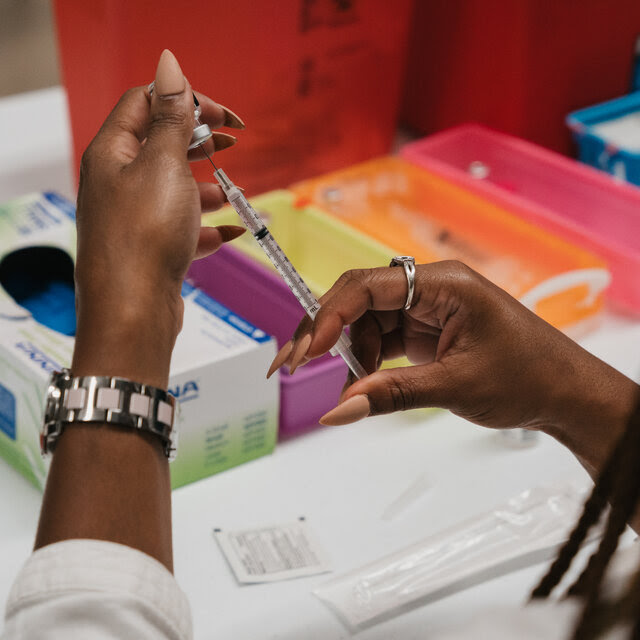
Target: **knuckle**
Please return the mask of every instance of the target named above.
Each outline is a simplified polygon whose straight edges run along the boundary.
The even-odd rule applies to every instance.
[[[129,132],[132,130],[132,126],[131,119],[124,114],[115,112],[109,118],[109,127],[111,131],[115,130]]]
[[[448,260],[442,264],[453,274],[457,275],[461,277],[466,277],[468,274],[473,273],[472,269],[465,263],[459,260]]]
[[[391,379],[388,386],[388,392],[393,412],[394,411],[403,411],[414,407],[415,403],[416,395],[414,387],[410,380],[402,379]]]
[[[100,166],[101,160],[105,158],[106,152],[99,142],[99,138],[96,137],[85,150],[82,156],[80,166],[80,174],[86,178],[89,175],[94,171],[96,167]]]
[[[81,157],[80,170],[81,174],[86,174],[87,172],[94,163],[94,149],[92,145],[86,148]]]
[[[358,283],[362,283],[366,279],[367,275],[367,269],[352,269],[343,273],[338,279],[337,284],[342,285],[346,285],[353,282]]]
[[[154,128],[156,127],[183,128],[188,124],[188,116],[184,111],[178,110],[164,110],[159,112],[154,113],[151,118],[151,127]]]
[[[371,293],[372,284],[371,280],[372,274],[375,270],[371,269],[352,269],[343,273],[336,282],[332,288],[331,292],[336,292],[340,291],[349,292],[353,295],[365,294],[368,300],[368,307],[372,306]]]
[[[142,88],[140,87],[131,87],[124,92],[121,98],[121,101],[124,101],[139,93],[140,92]]]
[[[134,87],[128,89],[123,93],[119,99],[115,109],[116,110],[123,104],[127,102],[136,94],[140,91],[140,87]]]
[[[458,260],[452,260],[444,262],[448,275],[459,285],[466,288],[477,285],[479,278],[479,274],[466,264]]]

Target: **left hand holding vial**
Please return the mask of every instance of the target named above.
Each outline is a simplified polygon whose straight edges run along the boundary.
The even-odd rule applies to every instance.
[[[193,93],[173,54],[164,50],[158,65],[152,97],[146,87],[133,88],[124,94],[85,153],[82,162],[77,213],[78,248],[76,270],[77,333],[71,369],[73,376],[116,376],[166,390],[173,347],[183,319],[182,282],[192,259],[209,254],[244,231],[236,226],[201,229],[200,213],[223,205],[224,195],[217,185],[195,183],[188,161],[199,157],[188,151],[194,123]],[[110,424],[76,423],[67,424],[57,443],[48,477],[35,547],[39,548],[63,540],[83,538],[111,541],[143,551],[172,569],[170,474],[162,440],[154,434]],[[198,94],[202,121],[214,129],[223,125],[243,127],[241,121],[225,108]],[[205,145],[209,153],[228,146],[233,137],[217,132]]]
[[[166,388],[171,351],[182,322],[183,305],[180,295],[182,282],[192,260],[206,256],[243,232],[242,227],[201,228],[201,211],[217,209],[225,202],[220,186],[208,183],[197,184],[189,167],[189,160],[204,157],[187,151],[194,126],[194,107],[192,90],[173,54],[165,49],[158,64],[153,95],[144,87],[133,88],[124,94],[83,156],[77,209],[78,249],[76,275],[78,329],[73,367],[74,375],[86,373],[121,376]],[[200,119],[213,129],[224,125],[242,127],[241,121],[225,108],[198,93],[202,114]],[[207,148],[228,146],[236,140],[227,134],[215,133]]]

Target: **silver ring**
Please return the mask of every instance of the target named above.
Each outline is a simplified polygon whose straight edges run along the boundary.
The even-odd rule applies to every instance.
[[[411,307],[415,288],[415,259],[411,256],[396,256],[391,261],[389,267],[399,266],[403,266],[407,280],[408,289],[406,301],[403,309],[408,311]]]

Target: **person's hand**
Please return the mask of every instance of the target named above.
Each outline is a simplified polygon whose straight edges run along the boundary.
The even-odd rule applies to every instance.
[[[415,292],[411,309],[402,311],[408,291],[404,269],[395,267],[346,272],[321,299],[322,307],[313,322],[305,317],[291,342],[283,346],[269,372],[287,362],[292,372],[300,365],[327,352],[334,345],[345,325],[351,325],[352,351],[370,375],[354,382],[350,376],[339,405],[320,420],[324,425],[343,425],[371,415],[422,407],[442,407],[477,424],[495,428],[517,427],[546,430],[567,443],[587,464],[601,458],[594,440],[589,444],[590,431],[604,420],[612,432],[624,426],[624,419],[633,406],[637,385],[598,359],[524,307],[504,291],[459,262],[443,262],[416,266]],[[383,361],[405,355],[415,365],[377,371]],[[579,437],[582,449],[571,440]]]
[[[171,351],[182,322],[181,284],[191,261],[212,253],[224,242],[240,235],[244,229],[234,226],[201,228],[201,211],[216,209],[224,203],[224,195],[219,186],[209,183],[197,184],[190,170],[189,160],[205,159],[202,149],[187,152],[194,121],[194,106],[192,90],[173,54],[165,49],[158,64],[153,95],[144,87],[133,88],[124,94],[83,156],[77,210],[78,249],[76,268],[76,286],[78,325],[73,368],[75,376],[83,373],[117,375],[165,387]],[[243,129],[242,121],[230,111],[206,97],[197,93],[202,112],[201,119],[213,129],[224,125]],[[236,142],[232,135],[216,132],[206,146],[208,153]]]
[[[201,212],[221,206],[225,199],[219,186],[195,183],[188,160],[205,159],[202,149],[187,153],[194,124],[194,101],[192,91],[172,53],[164,51],[158,64],[152,96],[146,86],[133,89],[124,94],[83,156],[77,210],[78,245],[76,271],[77,330],[71,371],[74,376],[95,375],[116,376],[167,389],[172,348],[182,323],[183,305],[180,295],[183,279],[192,260],[215,251],[222,243],[239,235],[245,229],[234,226],[201,229]],[[63,540],[85,538],[111,541],[138,549],[172,568],[170,473],[162,442],[154,433],[99,422],[67,424],[58,440],[49,471],[35,548]],[[212,128],[227,126],[243,128],[242,121],[229,110],[198,94],[202,120]],[[218,132],[204,145],[210,154],[235,142],[235,137]]]

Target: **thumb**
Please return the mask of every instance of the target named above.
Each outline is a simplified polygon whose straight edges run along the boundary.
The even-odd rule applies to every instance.
[[[320,423],[329,426],[337,426],[355,422],[367,416],[428,407],[441,407],[446,408],[451,399],[451,391],[452,385],[445,367],[439,361],[424,365],[400,367],[378,371],[356,382],[345,392],[339,405],[320,418]]]
[[[193,99],[186,80],[177,60],[171,51],[165,49],[161,54],[157,68],[151,99],[150,116],[150,124],[147,134],[147,141],[143,150],[156,154],[164,152],[176,157],[186,159],[187,150],[193,129]]]

